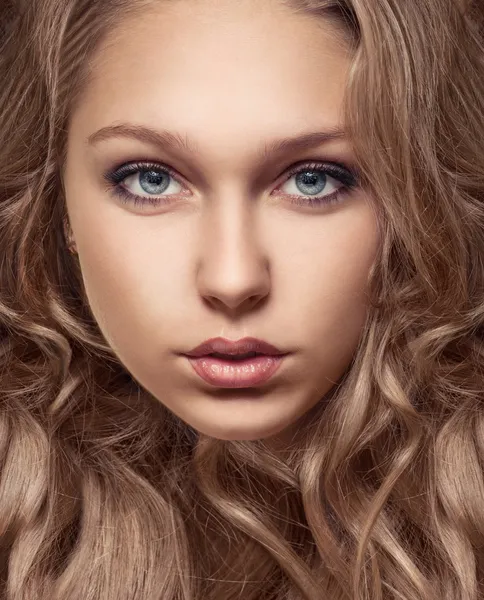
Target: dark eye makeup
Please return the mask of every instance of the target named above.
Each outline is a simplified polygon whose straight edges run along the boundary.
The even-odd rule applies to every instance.
[[[357,172],[339,163],[318,161],[310,163],[306,161],[295,165],[289,169],[284,180],[273,193],[276,193],[289,198],[290,202],[299,206],[320,207],[340,203],[342,199],[357,187],[359,183],[359,177]],[[124,203],[144,207],[148,205],[154,207],[176,203],[178,198],[188,196],[186,192],[162,196],[152,194],[146,191],[147,196],[135,194],[127,189],[124,183],[128,177],[138,174],[138,186],[140,177],[148,177],[152,180],[161,177],[170,178],[187,190],[187,185],[179,174],[171,168],[161,163],[140,161],[126,163],[115,169],[104,173],[103,178],[108,184],[107,191],[110,191]],[[299,185],[306,187],[314,186],[315,173],[320,175],[325,188],[329,177],[342,184],[338,189],[324,196],[311,195],[281,193],[277,190],[295,176],[299,181]],[[309,178],[310,183],[304,182],[305,178]],[[151,180],[148,185],[154,185]]]

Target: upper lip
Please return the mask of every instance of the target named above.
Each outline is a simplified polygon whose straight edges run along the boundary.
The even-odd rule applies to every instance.
[[[191,357],[199,357],[208,355],[212,353],[216,353],[228,355],[234,355],[245,354],[251,352],[255,352],[267,355],[278,355],[287,354],[267,342],[256,338],[248,337],[235,341],[233,341],[220,337],[207,340],[190,351],[185,354]]]

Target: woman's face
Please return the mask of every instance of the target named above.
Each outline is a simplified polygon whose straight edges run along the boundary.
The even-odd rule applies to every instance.
[[[133,377],[165,406],[199,432],[224,440],[250,440],[283,436],[327,394],[348,367],[361,334],[367,311],[367,277],[378,247],[377,221],[369,199],[361,188],[349,189],[353,156],[349,140],[341,137],[307,139],[305,144],[290,142],[306,134],[343,129],[341,110],[349,57],[334,24],[293,12],[276,0],[206,0],[199,2],[164,2],[113,30],[92,64],[92,77],[70,122],[67,161],[64,177],[69,218],[91,309],[108,343]],[[262,339],[290,354],[279,360],[279,369],[262,383],[238,379],[240,387],[228,387],[200,378],[185,354],[208,338],[221,337],[235,341],[248,336]],[[254,373],[255,369],[205,360],[212,374]],[[143,205],[117,195],[102,176],[118,171],[117,189],[145,200]],[[343,175],[326,169],[340,163]],[[154,131],[166,133],[158,141]]]

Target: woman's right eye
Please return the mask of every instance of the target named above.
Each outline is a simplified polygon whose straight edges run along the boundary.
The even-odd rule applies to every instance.
[[[185,187],[175,172],[167,167],[161,167],[160,165],[143,163],[141,164],[131,163],[111,172],[107,172],[103,178],[108,182],[109,188],[124,202],[142,206],[148,204],[155,207],[165,204],[170,204],[174,200],[170,200],[170,196],[179,197],[181,194],[180,190],[174,192],[160,197],[156,196],[165,192],[170,186],[170,182],[174,180],[178,187]],[[129,180],[135,191],[131,191],[126,185]],[[141,195],[144,191],[148,196]],[[181,195],[191,195],[185,192]]]

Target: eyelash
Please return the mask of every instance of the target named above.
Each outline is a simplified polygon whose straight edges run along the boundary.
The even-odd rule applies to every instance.
[[[344,196],[349,194],[358,184],[358,174],[338,163],[307,162],[301,164],[299,163],[290,169],[285,179],[279,187],[285,184],[293,176],[306,171],[320,171],[339,181],[343,186],[327,196],[319,197],[308,197],[286,194],[294,204],[304,206],[319,207],[325,205],[337,204],[341,202]],[[166,200],[162,197],[139,196],[130,192],[121,185],[126,178],[136,173],[154,171],[158,173],[164,173],[168,175],[181,185],[185,185],[183,179],[172,169],[166,166],[149,162],[135,162],[125,164],[114,170],[106,172],[102,177],[108,184],[107,191],[111,191],[126,204],[132,203],[143,206],[149,204],[154,207],[172,204],[174,200]],[[171,194],[166,197],[174,196],[176,197],[180,194]]]

